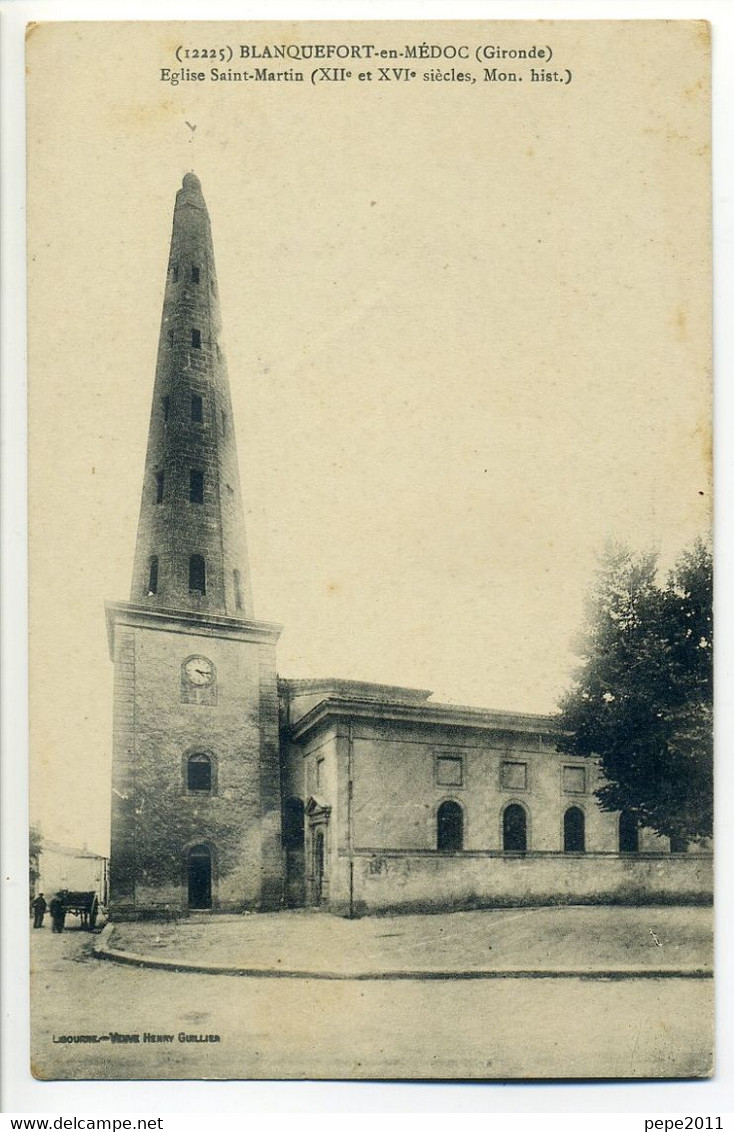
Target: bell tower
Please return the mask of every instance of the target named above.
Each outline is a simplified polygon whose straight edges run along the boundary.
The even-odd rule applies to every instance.
[[[117,918],[277,907],[281,902],[283,873],[280,833],[280,781],[275,647],[280,627],[254,620],[233,416],[221,334],[221,320],[210,221],[198,178],[189,172],[176,196],[130,599],[107,605],[108,636],[115,669],[110,884],[111,912]]]

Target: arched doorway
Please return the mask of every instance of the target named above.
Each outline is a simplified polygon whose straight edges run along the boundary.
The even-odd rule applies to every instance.
[[[313,849],[314,860],[313,865],[314,891],[314,902],[319,905],[323,898],[324,870],[325,859],[324,840],[324,832],[322,828],[317,828],[314,834]]]
[[[313,796],[306,802],[305,811],[306,822],[305,835],[305,858],[307,862],[307,875],[305,879],[306,898],[309,905],[316,906],[329,903],[330,889],[330,852],[328,834],[331,807]]]
[[[282,836],[286,865],[286,884],[285,889],[286,903],[288,907],[299,907],[305,902],[304,807],[302,799],[295,797],[286,799],[283,810]]]
[[[209,848],[204,845],[196,845],[189,850],[187,862],[188,904],[189,910],[207,910],[212,908],[212,871],[211,854]]]

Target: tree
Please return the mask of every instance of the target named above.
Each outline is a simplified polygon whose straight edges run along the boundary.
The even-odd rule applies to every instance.
[[[712,558],[709,548],[700,540],[681,556],[663,584],[657,581],[657,555],[635,554],[620,544],[608,546],[601,561],[595,585],[587,601],[587,626],[578,651],[583,662],[560,705],[563,733],[557,748],[564,753],[598,758],[606,783],[595,793],[603,811],[631,810],[641,824],[671,838],[674,844],[706,839],[712,835],[713,807],[713,675]]]
[[[32,891],[39,874],[39,862],[42,846],[42,835],[40,827],[35,824],[31,824],[29,830],[29,872],[31,889]]]

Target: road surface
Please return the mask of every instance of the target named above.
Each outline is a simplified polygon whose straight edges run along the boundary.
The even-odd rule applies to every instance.
[[[94,959],[88,934],[73,929],[59,936],[46,929],[32,932],[32,1058],[35,1075],[46,1079],[251,1078],[495,1078],[701,1076],[711,1071],[712,979],[512,979],[361,982],[279,978],[249,978],[140,969]]]

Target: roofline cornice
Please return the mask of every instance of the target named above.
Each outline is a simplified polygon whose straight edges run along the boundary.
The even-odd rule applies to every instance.
[[[363,720],[383,720],[431,726],[446,726],[478,731],[536,734],[556,737],[561,730],[554,716],[499,711],[446,704],[431,704],[379,703],[343,697],[333,696],[321,701],[291,727],[290,736],[295,741],[300,741],[308,734],[331,719],[357,718]]]
[[[161,631],[174,632],[260,643],[276,643],[282,631],[282,626],[276,623],[233,618],[222,615],[202,613],[186,610],[174,610],[152,609],[130,602],[106,602],[105,607],[110,655],[114,660],[114,634],[117,624]]]

